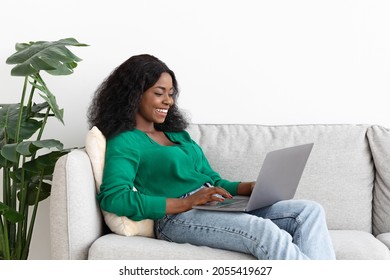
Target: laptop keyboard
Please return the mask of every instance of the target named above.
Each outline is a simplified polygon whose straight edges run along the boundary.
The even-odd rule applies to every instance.
[[[216,205],[220,208],[233,207],[245,207],[248,203],[248,201],[247,200],[239,199],[225,199],[225,201],[221,202],[220,202]]]

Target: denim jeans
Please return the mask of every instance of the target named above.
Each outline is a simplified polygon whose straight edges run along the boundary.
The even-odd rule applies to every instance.
[[[157,238],[178,243],[189,243],[194,245],[205,246],[251,254],[258,259],[271,260],[286,259],[335,259],[335,255],[328,231],[323,208],[317,202],[302,200],[288,200],[278,202],[268,207],[261,208],[248,213],[193,210],[173,215],[167,215],[163,218],[155,222],[155,230]]]

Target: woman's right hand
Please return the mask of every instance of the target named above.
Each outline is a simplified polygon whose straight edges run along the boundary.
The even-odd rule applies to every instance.
[[[190,201],[191,208],[196,205],[202,205],[209,202],[215,201],[220,202],[224,201],[225,198],[232,198],[232,196],[229,192],[224,189],[220,187],[209,187],[205,188],[201,188],[201,189],[185,199],[186,201],[186,199]]]
[[[179,199],[169,198],[167,199],[166,214],[175,214],[183,212],[190,210],[193,206],[197,205],[201,205],[210,202],[214,201],[221,202],[226,198],[232,198],[232,195],[224,189],[220,187],[209,187],[205,188],[202,188],[198,191],[191,195],[183,199]]]

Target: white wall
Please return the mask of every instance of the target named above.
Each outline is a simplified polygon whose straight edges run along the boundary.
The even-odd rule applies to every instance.
[[[60,139],[68,147],[83,146],[87,129],[86,112],[91,96],[98,85],[114,68],[132,55],[143,53],[153,54],[163,60],[176,72],[181,90],[180,105],[190,114],[192,122],[203,123],[248,123],[271,124],[320,123],[373,123],[390,127],[388,96],[390,91],[390,2],[374,0],[359,1],[335,0],[320,1],[304,0],[261,1],[257,0],[192,0],[138,1],[132,0],[90,1],[70,0],[57,2],[50,0],[2,0],[0,6],[1,50],[0,55],[1,103],[18,102],[22,83],[21,79],[9,75],[11,67],[5,64],[5,59],[12,54],[15,43],[40,40],[55,40],[68,37],[73,37],[91,46],[84,48],[71,48],[83,60],[72,76],[47,78],[48,84],[57,97],[58,102],[65,110],[65,127],[55,121],[49,124],[46,136]],[[50,259],[48,216],[50,207],[48,199],[41,206],[30,255],[32,259]]]

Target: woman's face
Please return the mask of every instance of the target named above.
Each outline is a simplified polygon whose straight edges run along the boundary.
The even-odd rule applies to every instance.
[[[174,92],[172,78],[169,74],[164,72],[161,75],[158,81],[150,88],[145,91],[141,97],[141,99],[138,111],[136,115],[136,119],[137,127],[157,123],[159,124],[164,122],[168,112],[169,108],[174,104],[173,93]]]

